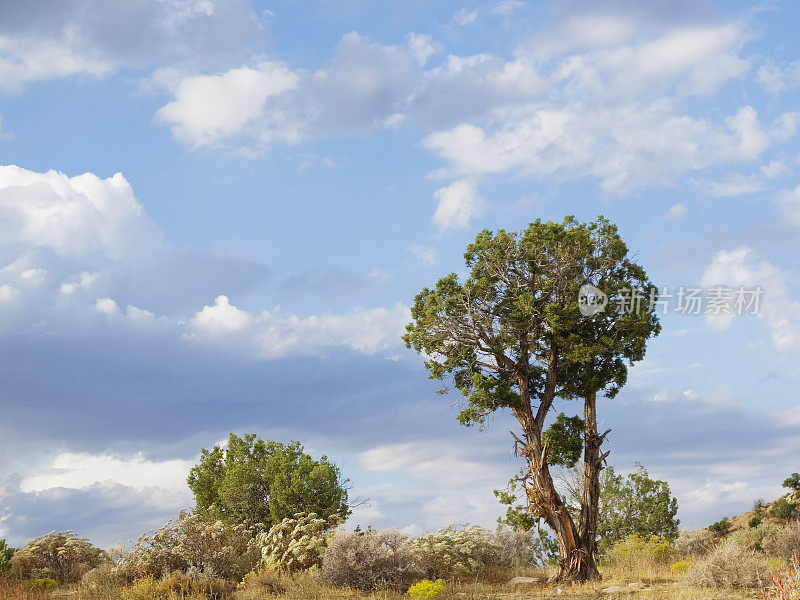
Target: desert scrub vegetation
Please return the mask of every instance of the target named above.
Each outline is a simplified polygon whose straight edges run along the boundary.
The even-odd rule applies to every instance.
[[[669,564],[674,554],[673,544],[667,539],[656,536],[643,536],[636,534],[631,534],[613,545],[606,553],[603,558],[603,563],[618,571],[624,571],[635,579],[650,578],[665,566]]]
[[[459,529],[452,525],[433,533],[425,533],[410,541],[408,547],[419,563],[426,576],[431,579],[451,579],[461,577],[479,577],[492,568],[511,568],[520,566],[534,555],[534,542],[532,536],[527,532],[511,533],[493,532],[482,527],[474,526]],[[510,537],[515,541],[510,544],[503,544]]]
[[[696,562],[684,575],[684,582],[690,586],[699,587],[724,588],[754,588],[770,578],[769,562],[766,555],[742,546],[731,541],[725,540],[721,542],[704,557]]]
[[[708,528],[696,530],[681,530],[678,535],[674,543],[674,548],[677,555],[683,558],[703,556],[709,552],[714,546],[716,542],[714,535]]]
[[[256,566],[260,557],[259,550],[253,537],[253,531],[246,525],[228,525],[220,521],[204,521],[198,514],[182,512],[177,520],[168,522],[158,530],[141,535],[131,552],[123,556],[115,569],[116,574],[127,581],[147,577],[159,578],[172,573],[194,573],[216,578],[238,581]]]
[[[451,580],[462,578],[485,578],[493,574],[505,575],[506,571],[528,567],[534,564],[535,541],[530,532],[523,532],[502,528],[495,531],[475,526],[459,528],[452,525],[433,533],[424,533],[413,540],[395,530],[344,533],[339,531],[333,535],[325,552],[322,564],[322,580],[328,584],[364,590],[386,589],[405,590],[414,582],[424,578]]]
[[[339,523],[338,517],[320,518],[314,513],[297,513],[291,518],[285,518],[266,532],[258,534],[256,541],[261,553],[261,564],[267,568],[291,573],[304,570],[321,565],[327,542],[326,532]]]
[[[195,577],[180,573],[173,573],[165,577],[159,578],[148,576],[134,580],[130,586],[121,589],[121,600],[149,600],[196,599],[222,600],[232,596],[235,586],[232,582],[217,578],[201,577]]]
[[[791,565],[788,569],[773,576],[772,581],[768,588],[762,588],[762,594],[765,600],[796,600],[800,599],[800,560],[797,554],[794,554]]]
[[[798,507],[796,503],[790,501],[786,498],[780,498],[771,504],[768,510],[768,516],[779,519],[788,520],[795,519],[798,515]]]
[[[10,562],[10,571],[13,577],[27,580],[50,579],[62,584],[76,582],[88,571],[110,560],[106,552],[93,546],[87,538],[80,537],[70,531],[58,532],[54,531],[29,541],[24,548],[14,553]]]
[[[324,555],[321,574],[322,581],[333,586],[346,587],[365,591],[381,589],[406,590],[416,581],[422,580],[423,572],[421,563],[409,547],[409,537],[394,529],[381,531],[353,532],[337,532],[332,536]]]
[[[783,527],[775,527],[768,532],[764,537],[761,543],[764,551],[770,555],[784,558],[791,561],[796,555],[800,555],[800,521],[795,521]]]
[[[749,550],[765,552],[764,544],[767,540],[771,539],[780,534],[783,528],[773,523],[765,523],[763,522],[755,526],[736,530],[729,534],[725,540]],[[778,556],[781,554],[768,551],[767,553]],[[791,554],[785,557],[790,558]]]

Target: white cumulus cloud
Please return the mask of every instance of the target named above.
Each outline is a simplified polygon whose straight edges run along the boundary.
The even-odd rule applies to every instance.
[[[285,314],[278,310],[251,313],[232,305],[227,297],[223,295],[217,297],[213,305],[208,305],[192,317],[187,326],[187,338],[206,345],[219,346],[256,358],[268,359],[293,354],[313,354],[326,347],[343,346],[362,353],[373,354],[399,345],[407,323],[410,319],[410,310],[400,302],[391,307],[370,309],[358,308],[344,314],[326,314],[302,318],[292,314]]]
[[[180,82],[175,92],[175,99],[157,111],[157,120],[170,125],[174,136],[178,139],[196,147],[213,144],[254,125],[263,112],[270,117],[267,122],[260,123],[262,140],[268,142],[275,138],[290,142],[296,139],[296,133],[286,124],[281,108],[271,106],[269,99],[282,94],[297,87],[298,76],[281,63],[263,62],[253,68],[244,67],[230,70],[220,75],[186,77]]]
[[[80,489],[99,483],[111,482],[127,486],[135,489],[156,488],[175,493],[188,494],[186,478],[195,461],[176,459],[161,461],[150,460],[140,453],[128,455],[98,454],[63,452],[22,479],[20,489],[24,492],[39,492],[54,488]]]
[[[446,186],[437,190],[435,194],[438,204],[432,219],[441,231],[452,228],[466,228],[472,220],[484,214],[486,205],[474,182],[467,178],[453,181],[453,182]]]
[[[0,308],[0,332],[26,332],[32,327],[53,329],[67,335],[107,335],[109,331],[136,339],[138,343],[190,343],[252,359],[266,359],[299,354],[313,354],[328,347],[346,347],[358,352],[374,354],[401,346],[405,325],[410,319],[410,311],[402,302],[390,307],[357,308],[345,313],[300,316],[275,310],[252,313],[231,305],[226,295],[219,295],[213,305],[203,307],[203,299],[210,297],[201,288],[213,288],[217,295],[225,291],[224,272],[231,264],[178,252],[164,244],[160,230],[148,217],[126,179],[119,173],[105,179],[89,173],[72,177],[55,171],[40,173],[13,166],[0,166]],[[388,280],[389,274],[374,268],[364,280],[375,284]],[[169,299],[168,303],[151,295],[150,289],[160,290]],[[181,280],[187,270],[203,280],[199,284],[191,279]],[[170,297],[183,293],[183,300],[176,309]]]
[[[716,253],[702,276],[701,283],[704,288],[709,289],[719,286],[735,290],[741,287],[753,290],[760,289],[757,316],[769,326],[774,347],[780,351],[800,352],[800,301],[792,299],[787,284],[787,274],[767,261],[758,259],[754,251],[745,245],[734,250],[722,250]],[[734,318],[742,318],[732,312],[729,314],[707,315],[707,322],[711,327],[723,329],[729,327]]]

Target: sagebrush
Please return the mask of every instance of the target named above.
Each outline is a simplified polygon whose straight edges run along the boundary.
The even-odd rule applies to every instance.
[[[725,588],[754,588],[768,580],[770,575],[768,561],[765,555],[724,540],[708,554],[693,565],[686,573],[684,579],[686,583],[700,587]]]
[[[677,555],[683,558],[697,556],[703,556],[712,550],[716,543],[714,535],[709,529],[705,528],[697,530],[681,530],[674,542],[674,548]]]
[[[781,528],[776,527],[767,534],[763,539],[761,543],[765,552],[771,555],[784,558],[790,560],[796,555],[800,555],[800,521],[795,521]]]
[[[328,584],[341,587],[345,586],[362,590],[371,590],[385,588],[404,591],[412,584],[422,578],[424,574],[422,564],[409,547],[409,538],[393,528],[379,532],[337,532],[330,541],[323,557],[321,579]]]

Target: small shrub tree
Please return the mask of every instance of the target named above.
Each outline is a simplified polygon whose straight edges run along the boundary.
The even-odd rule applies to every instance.
[[[800,491],[800,473],[792,473],[788,478],[784,480],[782,486],[790,489],[793,495],[797,495]]]
[[[771,504],[768,514],[772,517],[788,520],[795,518],[797,515],[797,506],[791,503],[785,498],[780,498]]]
[[[102,550],[93,546],[87,538],[79,537],[71,531],[58,532],[54,531],[29,541],[24,548],[14,553],[11,559],[11,567],[16,576],[26,579],[53,579],[61,583],[75,583],[88,571],[109,560],[107,554]]]
[[[726,517],[722,517],[724,518],[708,526],[708,530],[718,539],[724,537],[729,531],[732,526],[730,520]]]
[[[680,520],[676,518],[678,507],[677,499],[672,496],[670,488],[666,481],[652,479],[642,464],[636,463],[636,470],[625,478],[615,473],[613,467],[608,467],[604,470],[601,482],[600,505],[598,519],[599,549],[602,554],[615,543],[635,534],[643,538],[655,536],[671,541],[677,538]]]

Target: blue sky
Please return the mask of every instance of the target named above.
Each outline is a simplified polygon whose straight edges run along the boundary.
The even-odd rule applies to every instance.
[[[776,496],[785,475],[800,468],[798,245],[800,229],[800,53],[795,39],[800,8],[793,2],[381,2],[343,1],[250,3],[243,0],[137,0],[125,3],[41,1],[0,5],[0,535],[15,544],[54,529],[73,529],[105,545],[133,538],[193,503],[184,478],[202,448],[220,441],[232,430],[284,441],[296,439],[339,463],[358,497],[366,498],[349,525],[397,526],[413,533],[455,522],[492,524],[502,511],[492,495],[516,470],[507,415],[494,416],[482,431],[457,426],[458,397],[437,397],[418,358],[399,341],[414,294],[446,273],[463,271],[462,249],[483,228],[523,229],[531,220],[605,215],[617,224],[637,258],[660,287],[760,286],[763,292],[759,314],[721,318],[671,313],[622,393],[599,408],[603,427],[610,427],[611,463],[624,472],[639,461],[677,493],[683,524],[694,528],[747,509],[754,498]]]

